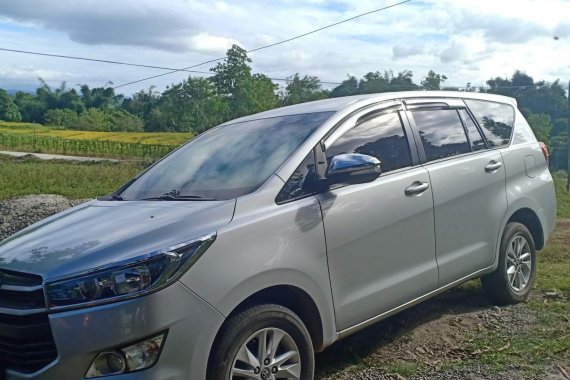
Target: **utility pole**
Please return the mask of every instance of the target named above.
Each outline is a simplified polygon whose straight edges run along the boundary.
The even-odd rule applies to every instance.
[[[569,106],[568,111],[568,121],[567,132],[568,130],[567,139],[567,162],[568,160],[567,167],[567,181],[566,188],[567,192],[570,191],[570,82],[569,80],[568,95],[568,102]]]

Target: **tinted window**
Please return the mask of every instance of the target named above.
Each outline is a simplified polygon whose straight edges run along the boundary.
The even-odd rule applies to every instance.
[[[427,160],[430,161],[470,152],[471,150],[460,119],[456,110],[414,110],[412,113],[422,141]]]
[[[220,200],[234,198],[251,192],[256,189],[272,175],[283,163],[332,113],[324,112],[262,119],[226,125],[202,134],[185,146],[167,157],[141,176],[123,191],[121,195],[128,200],[134,200],[160,196],[167,193],[183,196],[198,196]]]
[[[472,151],[479,151],[487,148],[486,147],[482,135],[466,110],[463,109],[458,111],[465,127],[467,131],[468,136]]]
[[[465,99],[464,100],[480,125],[491,147],[499,147],[509,144],[513,129],[514,121],[514,109],[511,105],[486,101]]]
[[[316,180],[314,155],[312,150],[306,157],[286,183],[276,198],[276,202],[279,203],[303,197],[315,193],[315,182]]]
[[[369,155],[378,158],[381,162],[382,172],[387,172],[413,165],[408,142],[398,113],[391,113],[387,114],[370,116],[360,120],[358,124],[335,142],[331,147],[327,149],[327,160],[330,161],[333,156],[344,153],[357,153]]]

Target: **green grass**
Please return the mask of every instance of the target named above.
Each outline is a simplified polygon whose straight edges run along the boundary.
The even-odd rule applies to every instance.
[[[564,218],[570,218],[570,192],[566,191],[566,182],[567,180],[566,173],[562,172],[558,172],[553,175],[555,181],[555,185],[557,196],[557,204],[558,216]]]
[[[533,292],[525,305],[536,320],[527,326],[513,326],[512,331],[485,331],[474,340],[470,348],[473,351],[477,349],[487,349],[483,354],[471,363],[481,363],[490,365],[498,371],[507,369],[509,365],[533,366],[534,370],[558,360],[570,361],[570,220],[560,218],[555,232],[544,250],[539,253],[537,275]],[[551,292],[558,293],[557,297],[551,299],[544,296],[545,292]],[[559,193],[559,199],[568,197],[568,193]],[[504,349],[508,341],[509,347]],[[460,365],[469,365],[470,363],[463,363]]]
[[[130,162],[126,163],[99,162],[93,163],[83,163],[67,161],[48,161],[33,159],[17,159],[0,156],[0,199],[5,199],[13,197],[31,194],[59,194],[72,199],[91,198],[108,194],[115,190],[143,169],[143,164]]]

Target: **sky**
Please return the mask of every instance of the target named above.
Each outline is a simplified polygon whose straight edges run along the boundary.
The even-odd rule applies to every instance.
[[[371,71],[395,71],[412,70],[416,84],[431,70],[448,76],[446,85],[464,87],[468,82],[475,86],[484,85],[486,80],[496,77],[510,77],[517,68],[538,79],[553,81],[559,78],[566,87],[570,74],[570,0],[413,0],[405,4],[363,17],[285,44],[250,54],[254,71],[276,78],[286,78],[296,73],[318,77],[324,82],[342,82],[349,74],[359,78]],[[241,0],[237,1],[173,0],[1,0],[0,5],[0,48],[24,50],[178,68],[185,67],[225,55],[226,50],[234,44],[250,49],[277,42],[356,15],[396,3],[401,0],[304,0]],[[83,83],[93,87],[116,85],[165,72],[159,70],[18,54],[0,51],[0,88],[15,90],[33,90],[38,84],[38,76],[54,87],[65,81],[71,88]],[[160,90],[187,77],[188,73],[178,73],[116,89],[126,95],[154,86]],[[195,69],[209,72],[211,63]]]

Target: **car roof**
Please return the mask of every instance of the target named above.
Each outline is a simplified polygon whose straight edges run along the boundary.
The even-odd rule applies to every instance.
[[[484,100],[510,104],[516,107],[517,104],[514,98],[499,95],[483,93],[452,91],[404,91],[400,92],[393,92],[359,95],[333,98],[304,103],[278,108],[232,120],[224,124],[230,124],[252,120],[309,113],[326,112],[338,112],[349,106],[352,109],[366,106],[375,103],[388,100],[398,99],[421,98],[451,98],[474,99]]]

